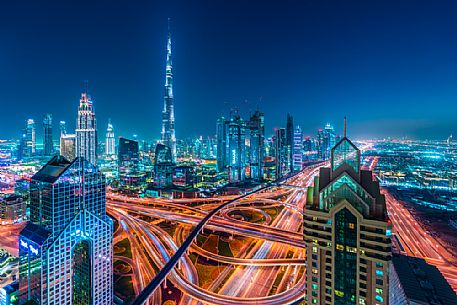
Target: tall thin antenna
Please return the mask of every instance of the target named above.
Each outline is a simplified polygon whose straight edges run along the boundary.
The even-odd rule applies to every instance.
[[[346,139],[347,129],[347,124],[346,115],[344,118],[344,136]]]

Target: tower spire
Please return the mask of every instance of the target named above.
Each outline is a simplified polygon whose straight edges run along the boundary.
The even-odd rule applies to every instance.
[[[162,143],[170,148],[172,155],[174,161],[176,157],[176,143],[174,121],[174,109],[173,86],[172,59],[172,51],[171,36],[170,23],[171,19],[168,17],[168,32],[167,47],[166,70],[165,90],[164,99],[164,108],[162,114],[162,128],[161,137]]]

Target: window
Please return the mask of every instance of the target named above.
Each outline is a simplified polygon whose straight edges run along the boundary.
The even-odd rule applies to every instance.
[[[376,288],[376,293],[382,295],[383,293],[383,289],[381,288]]]
[[[383,263],[381,262],[376,262],[376,268],[383,268]]]
[[[350,229],[354,229],[355,227],[354,223],[349,223],[348,225]]]
[[[383,276],[384,275],[383,271],[379,270],[376,270],[376,275],[379,276]]]
[[[382,296],[376,295],[375,299],[377,300],[375,301],[382,302],[383,302],[383,300]]]

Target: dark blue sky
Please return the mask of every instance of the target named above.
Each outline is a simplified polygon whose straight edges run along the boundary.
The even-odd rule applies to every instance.
[[[340,127],[344,115],[348,115],[350,136],[400,136],[445,138],[451,133],[457,134],[457,1],[338,1],[316,0],[274,1],[84,1],[3,1],[0,11],[0,137],[18,136],[26,118],[36,119],[40,139],[42,115],[47,112],[53,113],[56,129],[58,120],[66,120],[73,130],[83,80],[88,79],[90,91],[95,101],[99,130],[103,137],[108,117],[112,118],[117,135],[129,136],[135,133],[144,138],[159,138],[164,79],[167,17],[172,17],[175,108],[177,137],[214,134],[217,115],[228,114],[230,107],[238,106],[246,115],[258,105],[265,113],[268,135],[274,127],[285,126],[286,112],[291,112],[307,134],[314,134],[316,129],[329,121]]]

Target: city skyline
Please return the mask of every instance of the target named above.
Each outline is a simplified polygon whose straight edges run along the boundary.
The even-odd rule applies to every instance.
[[[213,122],[207,118],[227,115],[232,107],[238,107],[245,117],[259,107],[265,114],[267,136],[276,127],[281,127],[287,112],[303,109],[294,119],[307,135],[328,121],[336,125],[343,115],[347,115],[351,123],[352,138],[382,136],[444,139],[457,131],[452,115],[456,93],[453,87],[456,78],[453,57],[457,48],[451,39],[457,30],[452,21],[457,5],[444,1],[439,5],[429,7],[422,1],[412,6],[409,2],[376,4],[356,3],[355,10],[343,7],[312,2],[285,7],[268,4],[259,7],[255,1],[238,10],[236,5],[208,4],[201,10],[179,1],[165,6],[138,1],[126,8],[116,4],[108,4],[108,14],[99,14],[105,5],[83,2],[77,5],[50,3],[44,7],[7,5],[3,12],[12,12],[1,19],[5,26],[0,34],[6,40],[0,52],[2,103],[4,110],[2,118],[10,128],[0,130],[0,138],[17,137],[23,120],[33,117],[37,123],[45,113],[51,113],[56,120],[68,121],[70,129],[75,119],[72,115],[73,107],[85,79],[89,79],[89,87],[102,126],[111,118],[120,135],[129,136],[136,134],[145,139],[160,139],[160,129],[166,44],[166,21],[169,16],[173,22],[175,74],[176,127],[178,139],[199,135],[214,135],[216,131]],[[364,103],[383,104],[375,113],[366,113]],[[80,24],[74,21],[83,11],[87,21]],[[260,22],[251,22],[251,15],[258,12]],[[39,18],[54,20],[47,26],[39,22]],[[82,50],[76,46],[85,41],[89,47]],[[328,105],[326,111],[317,110],[321,104]],[[284,113],[275,110],[279,104],[284,106]],[[191,123],[194,119],[200,122],[197,127]],[[10,16],[20,16],[13,21]],[[401,86],[403,80],[408,86]]]

